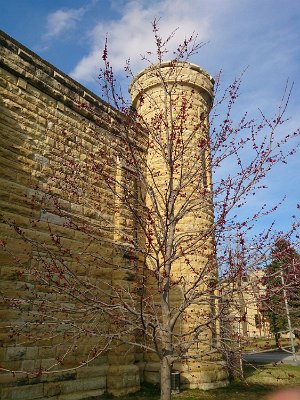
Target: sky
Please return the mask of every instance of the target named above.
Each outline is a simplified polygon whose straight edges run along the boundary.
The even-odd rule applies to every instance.
[[[133,71],[138,72],[145,67],[140,56],[153,48],[153,37],[151,22],[158,17],[162,35],[167,35],[178,27],[171,47],[193,33],[197,33],[199,41],[207,44],[190,60],[204,68],[214,77],[222,70],[224,87],[246,68],[242,86],[237,114],[247,110],[250,115],[256,117],[260,108],[267,115],[272,115],[277,107],[287,80],[294,83],[293,91],[288,110],[286,115],[290,118],[284,129],[291,132],[300,126],[300,0],[117,0],[0,0],[0,28],[43,58],[97,94],[99,94],[97,79],[105,38],[108,34],[110,60],[115,72],[124,85],[124,67],[126,60],[130,58]],[[253,209],[260,204],[266,202],[272,206],[286,194],[286,199],[279,212],[270,218],[276,220],[278,230],[288,229],[292,215],[300,216],[300,212],[295,206],[300,203],[300,153],[285,164],[278,166],[266,180],[267,190],[259,192],[248,206]]]

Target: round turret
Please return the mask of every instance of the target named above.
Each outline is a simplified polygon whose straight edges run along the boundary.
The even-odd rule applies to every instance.
[[[212,105],[213,97],[214,79],[202,68],[194,64],[186,62],[176,62],[169,61],[154,65],[142,71],[134,78],[129,87],[129,91],[131,95],[132,104],[137,110],[139,107],[141,94],[149,90],[156,88],[161,85],[162,79],[171,87],[176,83],[177,89],[190,87],[200,94],[206,102],[208,107]]]
[[[197,339],[188,336],[199,323],[205,326],[205,319],[211,321],[211,310],[210,297],[199,298],[196,294],[187,305],[182,306],[191,293],[207,293],[206,285],[216,276],[216,258],[213,231],[214,220],[212,195],[208,117],[213,101],[214,80],[206,71],[197,65],[186,62],[175,62],[169,61],[151,66],[140,73],[134,78],[129,88],[132,100],[132,105],[137,111],[138,117],[148,135],[146,201],[147,208],[158,233],[151,243],[158,250],[153,259],[164,260],[164,255],[159,244],[169,233],[173,223],[174,235],[168,243],[173,240],[174,250],[177,256],[173,262],[170,275],[174,283],[170,292],[171,309],[184,308],[182,314],[176,323],[175,330],[182,333],[184,338],[190,337],[194,344],[187,350],[191,359],[184,364],[175,365],[181,372],[182,386],[206,388],[223,385],[226,375],[221,365],[212,364],[212,358],[204,368],[201,354],[207,350],[216,337],[216,331],[203,328]],[[147,380],[147,364],[153,370],[153,360],[146,355],[145,379]],[[186,257],[180,255],[179,246]],[[165,221],[165,226],[161,226],[161,221]],[[204,375],[203,369],[210,373]],[[150,287],[156,283],[149,282]],[[159,273],[164,268],[160,266]]]

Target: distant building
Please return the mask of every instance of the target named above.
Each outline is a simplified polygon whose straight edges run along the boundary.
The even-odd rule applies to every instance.
[[[264,312],[264,307],[263,300],[265,296],[266,288],[263,280],[264,274],[264,270],[254,270],[245,274],[241,278],[237,277],[232,284],[235,290],[232,293],[232,300],[230,306],[230,313],[232,321],[233,331],[242,338],[267,337],[270,335],[270,326]]]

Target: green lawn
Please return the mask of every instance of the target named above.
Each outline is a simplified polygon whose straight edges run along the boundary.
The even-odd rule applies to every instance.
[[[246,367],[246,378],[244,382],[233,383],[227,387],[208,391],[194,390],[186,390],[173,396],[174,400],[263,400],[266,394],[271,392],[280,386],[300,385],[300,367],[281,365],[279,366],[266,365],[260,366],[256,369],[251,367]],[[159,400],[159,388],[150,385],[146,385],[137,393],[117,398],[120,400]],[[103,399],[113,398],[110,396],[106,396]]]
[[[246,378],[245,382],[239,382],[233,383],[227,387],[205,392],[198,390],[190,390],[182,393],[178,396],[178,400],[249,400],[263,400],[267,394],[273,391],[280,386],[285,386],[300,385],[300,367],[288,366],[284,365],[275,367],[268,365],[264,366],[260,366],[258,369],[250,368],[246,368]]]
[[[272,349],[276,348],[276,346],[275,339],[273,338],[268,339],[264,338],[248,338],[248,340],[243,343],[242,347],[244,351],[249,351],[254,350],[258,351]],[[290,347],[290,339],[288,338],[282,338],[280,339],[281,343],[281,347]],[[300,347],[298,341],[298,340],[295,340],[295,344],[296,350],[300,351]]]

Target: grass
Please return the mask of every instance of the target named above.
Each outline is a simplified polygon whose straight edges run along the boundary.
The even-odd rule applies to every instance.
[[[263,400],[266,395],[280,386],[287,386],[300,385],[300,367],[287,365],[273,366],[269,364],[260,366],[256,368],[250,367],[245,367],[245,381],[232,383],[228,387],[207,391],[202,391],[197,389],[193,390],[185,390],[180,393],[173,396],[173,400]],[[139,392],[125,396],[119,397],[118,400],[159,400],[159,388],[153,385],[145,384]],[[111,399],[114,397],[105,395],[103,399]]]
[[[284,365],[279,366],[265,365],[256,368],[250,367],[245,368],[245,382],[233,382],[227,387],[205,392],[198,390],[191,391],[183,392],[181,399],[179,396],[178,400],[249,400],[263,400],[268,393],[270,393],[280,386],[285,386],[300,385],[300,367]]]
[[[248,342],[243,343],[243,350],[246,351],[252,351],[250,350],[258,351],[272,349],[276,348],[276,346],[275,339],[273,338],[268,339],[264,338],[250,338],[246,341]],[[290,339],[288,338],[282,338],[281,341],[281,346],[284,347],[289,347],[290,345]],[[298,342],[297,344],[296,342],[296,348],[300,346],[297,346]]]

